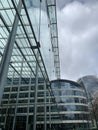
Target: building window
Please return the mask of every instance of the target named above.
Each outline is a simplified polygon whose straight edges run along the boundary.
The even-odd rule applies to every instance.
[[[10,91],[10,87],[6,87],[8,88],[4,88],[4,92],[9,92]]]
[[[44,99],[38,99],[38,102],[44,102]]]
[[[19,96],[19,98],[27,98],[28,97],[28,93],[20,93]]]
[[[35,88],[35,86],[31,86],[31,90],[34,90]]]
[[[31,92],[30,95],[30,97],[34,97],[34,92]]]
[[[0,122],[4,122],[5,117],[3,116],[0,117]]]
[[[44,106],[39,106],[37,110],[39,112],[44,112]]]
[[[27,108],[23,107],[25,108],[17,108],[17,113],[26,113],[27,112]]]
[[[18,91],[18,87],[12,87],[12,91]]]
[[[29,90],[29,86],[21,86],[20,89],[20,91],[28,91]]]
[[[0,108],[0,114],[5,114],[6,112],[6,108]]]
[[[34,108],[32,107],[31,108],[30,106],[29,111],[31,114],[34,110]]]
[[[4,101],[1,101],[1,104],[7,104],[8,102],[8,100]]]
[[[30,103],[34,103],[34,99],[30,99]]]
[[[12,101],[11,99],[9,103],[16,103],[16,100],[12,99]]]
[[[9,98],[9,94],[3,94],[3,99]]]
[[[17,97],[17,93],[13,93],[15,94],[11,94],[10,98],[16,98]]]
[[[44,96],[44,92],[38,92],[38,96]]]
[[[18,103],[27,103],[29,101],[27,100],[18,100]]]
[[[26,121],[26,116],[17,116],[16,119],[17,121],[21,122]]]
[[[40,85],[37,87],[41,90],[45,89],[44,88],[44,85]]]

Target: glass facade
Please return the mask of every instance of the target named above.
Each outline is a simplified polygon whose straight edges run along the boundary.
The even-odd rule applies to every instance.
[[[44,129],[45,117],[45,105],[46,107],[46,123],[47,129],[49,128],[59,130],[66,129],[70,130],[74,127],[77,129],[81,129],[81,128],[85,129],[89,129],[89,116],[87,101],[87,97],[86,99],[84,88],[77,83],[72,81],[66,80],[59,80],[51,81],[51,87],[53,91],[53,95],[51,97],[48,90],[44,90],[44,81],[43,83],[41,78],[41,81],[39,78],[38,87],[38,93],[36,105],[36,112],[37,116],[36,123],[37,121],[36,128],[37,130],[39,129],[43,130]],[[9,129],[12,129],[14,121],[15,119],[14,129],[17,130],[23,129],[24,130],[30,130],[33,128],[35,103],[35,85],[33,81],[36,79],[31,79],[33,83],[29,85],[30,84],[23,84],[20,86],[17,84],[11,84],[14,86],[7,85],[4,89],[3,97],[1,101],[2,106],[0,110],[1,118],[1,122],[2,126],[5,125],[5,128],[9,127]],[[46,103],[45,100],[45,92],[46,94]],[[47,87],[49,87],[48,84]]]
[[[95,93],[96,93],[97,90],[98,92],[98,77],[93,75],[88,75],[83,77],[82,77],[78,79],[78,83],[82,85],[82,87],[83,85],[85,89],[87,94],[88,99],[90,99],[92,97],[93,98]]]
[[[97,119],[98,116],[97,111],[97,107],[95,106],[97,106],[95,102],[97,100],[98,92],[97,94],[98,90],[98,77],[93,75],[88,75],[83,77],[82,77],[78,79],[78,83],[82,85],[84,87],[88,101],[89,110],[90,114],[91,126],[96,128],[97,130],[98,128],[98,117]]]
[[[84,129],[89,129],[89,114],[88,110],[87,99],[85,91],[85,89],[77,83],[72,81],[66,80],[55,80],[51,82],[51,86],[53,90],[54,95],[56,99],[56,101],[58,104],[58,108],[60,115],[61,119],[62,119],[64,124],[63,125],[65,129],[71,129],[75,127],[77,129],[83,128]],[[62,123],[61,124],[62,126]]]
[[[12,86],[8,84],[8,85],[5,86],[3,96],[1,101],[0,114],[1,115],[0,120],[0,124],[3,129],[4,126],[6,130],[8,128],[11,130],[32,130],[34,126],[33,124],[34,122],[34,117],[35,103],[36,103],[36,125],[36,130],[40,129],[39,128],[43,130],[44,129],[45,117],[45,113],[46,115],[46,125],[47,129],[49,128],[53,129],[54,125],[53,126],[53,122],[57,124],[57,122],[58,124],[61,120],[58,109],[57,110],[57,105],[55,101],[54,95],[51,96],[48,89],[44,90],[45,85],[44,82],[44,78],[42,83],[42,79],[39,79],[38,85],[37,96],[37,102],[36,102],[35,101],[35,89],[34,89],[36,86],[34,82],[35,80],[34,78],[32,79],[25,79],[29,81],[33,80],[33,83],[29,84],[23,84],[19,86],[19,84],[14,84],[13,82]],[[46,95],[46,101],[45,98],[45,93]],[[49,87],[49,85],[46,86]],[[46,112],[45,110],[46,107]],[[18,82],[18,79],[17,80]]]

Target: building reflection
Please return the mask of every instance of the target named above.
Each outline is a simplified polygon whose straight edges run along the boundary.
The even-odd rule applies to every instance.
[[[75,82],[68,80],[55,80],[51,82],[51,84],[54,94],[56,98],[56,102],[58,103],[58,109],[60,113],[62,119],[64,123],[64,125],[63,123],[64,128],[70,129],[70,126],[80,128],[80,127],[84,128],[88,128],[89,126],[89,114],[88,109],[87,100],[84,88],[82,86]]]

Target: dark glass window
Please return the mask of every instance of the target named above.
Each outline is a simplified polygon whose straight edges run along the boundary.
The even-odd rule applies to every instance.
[[[29,84],[30,78],[21,78],[21,84]]]
[[[20,91],[25,91],[29,90],[29,86],[21,86],[20,89]]]
[[[12,91],[18,91],[18,87],[12,87]]]
[[[31,86],[31,90],[34,90],[35,88],[35,86]]]
[[[3,94],[3,99],[9,98],[9,94]]]
[[[4,122],[5,118],[3,115],[1,118],[0,116],[0,122]]]
[[[58,110],[57,106],[51,106],[51,111],[53,112],[57,112]],[[62,110],[60,108],[59,106],[59,110]]]
[[[86,104],[86,102],[87,104],[86,99],[79,99],[79,102],[82,103]]]
[[[37,111],[40,112],[44,112],[44,107],[38,107]]]
[[[7,109],[5,108],[0,108],[0,114],[5,114]]]
[[[38,115],[37,118],[38,121],[43,121],[44,120],[44,116],[40,115]]]
[[[18,100],[18,103],[27,103],[29,101],[27,100]]]
[[[44,96],[44,92],[38,92],[38,96]]]
[[[52,114],[51,117],[52,120],[57,119],[61,119],[59,118],[61,117],[56,114]]]
[[[30,103],[34,103],[34,99],[30,99]]]
[[[34,92],[31,92],[30,95],[30,97],[34,97]]]
[[[28,97],[28,93],[20,93],[19,96],[19,98],[27,98]]]
[[[19,84],[19,78],[14,78],[13,83],[14,84]]]
[[[4,101],[1,101],[1,104],[7,104],[8,102],[8,100]]]
[[[32,107],[31,108],[30,106],[29,111],[31,114],[34,110],[34,108]]]
[[[25,121],[26,121],[26,116],[18,116],[17,115],[16,120],[20,122]]]
[[[17,113],[26,113],[27,112],[27,108],[23,107],[25,108],[17,108]]]
[[[44,102],[44,99],[38,99],[38,102]]]
[[[8,88],[4,88],[4,92],[9,92],[10,91],[10,87],[6,87]]]
[[[41,90],[45,89],[44,88],[44,85],[40,85],[37,87]]]
[[[16,98],[17,96],[16,92],[15,94],[11,94],[10,98]]]
[[[33,121],[33,116],[30,115],[29,118],[29,123],[30,125]]]
[[[13,99],[8,102],[10,103],[16,103],[16,100]]]
[[[15,108],[8,108],[8,113],[10,114],[14,114],[15,112]]]

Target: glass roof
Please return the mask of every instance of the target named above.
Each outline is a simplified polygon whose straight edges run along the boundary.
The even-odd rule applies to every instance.
[[[19,0],[1,0],[0,3],[0,18],[1,16],[0,23],[0,61],[1,61],[9,36],[11,32],[15,17],[16,13],[18,15],[19,21],[16,34],[14,46],[10,62],[9,64],[8,77],[9,78],[13,77],[13,73],[15,73],[14,77],[19,77],[20,74],[23,78],[29,78],[32,73],[32,78],[35,77],[36,73],[36,64],[37,62],[40,69],[39,70],[39,77],[45,77],[43,78],[47,79],[51,78],[49,77],[52,71],[54,72],[55,70],[56,74],[56,77],[59,78],[60,76],[60,68],[59,59],[58,42],[57,29],[56,10],[56,5],[55,0],[49,1],[51,0],[47,0],[46,4],[45,1],[40,2],[39,0],[27,0],[22,2],[22,5],[21,14],[18,13],[17,8]],[[49,62],[51,59],[51,66],[49,66]],[[48,14],[48,20],[46,14]],[[56,69],[53,71],[54,67]],[[34,10],[34,14],[33,16],[33,12]],[[47,33],[45,36],[45,32]],[[39,36],[40,34],[40,38],[39,40]],[[54,63],[52,62],[54,59]]]
[[[11,80],[16,79],[16,80],[20,78],[26,82],[26,78],[31,78],[29,77],[35,78],[36,76],[36,66],[38,65],[39,69],[38,70],[38,77],[49,81],[51,79],[51,75],[56,74],[56,78],[60,78],[60,65],[59,61],[58,40],[57,28],[56,11],[56,5],[55,0],[49,0],[45,1],[37,0],[24,0],[26,1],[19,0],[0,0],[0,51],[0,62],[1,62],[3,58],[2,58],[11,34],[12,29],[13,29],[15,17],[18,17],[18,24],[15,36],[15,40],[13,49],[10,61],[9,66],[7,77],[7,78]],[[18,5],[19,1],[23,2],[22,3],[21,13],[18,12]],[[54,97],[54,96],[51,90],[51,87],[48,88],[52,96]],[[47,16],[48,13],[48,18]]]

